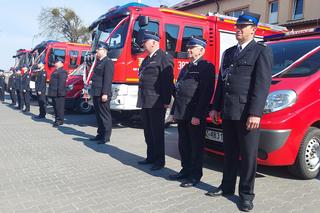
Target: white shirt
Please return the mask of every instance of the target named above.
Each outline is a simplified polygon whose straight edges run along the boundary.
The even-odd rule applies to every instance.
[[[151,58],[152,58],[152,57],[155,53],[158,49],[159,51],[159,48],[158,48],[148,56]]]
[[[246,42],[241,45],[238,43],[237,47],[238,45],[238,47],[241,46],[241,51],[240,52],[254,39],[252,39]]]

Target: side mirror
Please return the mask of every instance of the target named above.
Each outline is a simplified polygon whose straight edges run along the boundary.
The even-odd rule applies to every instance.
[[[53,67],[54,65],[55,60],[55,56],[52,54],[50,54],[49,57],[48,61],[48,65],[49,67]]]
[[[137,38],[136,39],[136,43],[140,46],[142,46],[142,42],[144,37],[145,31],[144,29],[140,29],[138,32]]]
[[[93,31],[91,35],[92,42],[94,40],[96,33],[96,31]]]
[[[138,20],[139,22],[139,26],[140,28],[148,25],[149,21],[149,17],[147,16],[139,16]]]

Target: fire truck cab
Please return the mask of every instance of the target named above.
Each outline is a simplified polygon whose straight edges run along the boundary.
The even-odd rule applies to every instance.
[[[111,102],[111,109],[119,111],[128,111],[139,110],[136,107],[138,88],[138,73],[139,67],[146,54],[140,46],[139,41],[142,29],[157,32],[160,36],[160,48],[170,54],[174,57],[174,75],[176,80],[179,72],[188,61],[186,44],[191,36],[202,36],[208,41],[204,58],[208,60],[215,65],[218,73],[220,59],[224,50],[236,43],[234,26],[236,19],[231,17],[220,15],[205,16],[188,13],[165,8],[161,8],[149,7],[145,5],[136,3],[131,3],[123,6],[112,8],[105,14],[99,17],[89,28],[97,30],[92,45],[92,51],[95,51],[98,42],[106,42],[110,47],[108,55],[114,62],[115,70],[112,88],[113,88],[113,96]],[[261,39],[265,36],[285,31],[286,28],[262,24],[258,26],[257,39]],[[86,84],[90,84],[91,71],[88,76]]]
[[[65,59],[64,68],[69,74],[73,72],[78,66],[84,62],[85,57],[90,49],[90,45],[86,44],[73,43],[69,42],[61,42],[49,40],[50,41],[44,41],[37,45],[31,52],[33,54],[34,62],[34,66],[40,62],[45,62],[45,69],[47,73],[47,81],[50,81],[51,74],[54,70],[54,62],[56,57],[60,57]],[[82,97],[82,89],[75,86],[79,84],[83,84],[83,78],[78,76],[72,75],[67,81],[66,85],[67,89],[66,102],[66,109],[76,109],[79,105],[81,106],[84,101]],[[33,91],[35,87],[36,72],[32,72],[30,86]],[[32,67],[33,70],[37,69],[37,67]]]

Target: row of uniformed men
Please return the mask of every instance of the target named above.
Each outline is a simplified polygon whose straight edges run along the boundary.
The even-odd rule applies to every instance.
[[[206,194],[213,197],[234,195],[237,173],[240,169],[240,178],[239,189],[240,203],[239,208],[243,211],[250,211],[253,207],[255,174],[257,165],[256,159],[258,150],[259,138],[259,125],[271,82],[272,52],[265,44],[255,42],[254,37],[260,15],[247,12],[239,17],[235,26],[238,44],[226,50],[223,57],[217,85],[213,101],[213,107],[209,110],[209,105],[212,98],[215,79],[215,66],[203,58],[206,47],[206,42],[203,38],[192,37],[187,45],[190,62],[182,68],[174,88],[173,83],[173,59],[159,48],[159,35],[154,32],[144,32],[143,46],[148,53],[139,70],[139,86],[137,107],[142,108],[142,119],[144,127],[144,134],[147,147],[147,158],[137,163],[145,165],[151,164],[151,170],[158,170],[163,168],[165,164],[164,131],[164,120],[166,110],[169,106],[172,93],[175,97],[171,113],[178,124],[179,142],[179,148],[182,168],[179,173],[170,175],[170,180],[182,180],[181,187],[191,187],[198,184],[203,174],[202,170],[203,164],[203,153],[205,138],[206,117],[209,111],[214,123],[218,123],[219,114],[223,117],[224,160],[223,178],[221,184],[217,189]],[[241,156],[241,164],[237,163]]]
[[[27,66],[25,65],[21,68],[11,69],[12,73],[9,77],[8,82],[7,89],[10,95],[11,101],[10,105],[24,112],[30,112],[30,98],[31,94],[30,85],[30,72]],[[55,71],[51,74],[51,78],[49,84],[48,95],[52,100],[54,111],[55,117],[54,126],[58,126],[63,124],[64,116],[64,106],[66,91],[65,85],[67,77],[67,72],[63,68],[64,59],[58,56],[55,61]],[[47,74],[44,68],[44,63],[39,62],[36,72],[35,89],[37,96],[39,108],[39,115],[34,118],[37,119],[41,119],[45,118],[46,114],[46,107],[47,103],[46,90]],[[0,99],[3,103],[5,99],[5,77],[3,73],[4,72],[0,72]]]

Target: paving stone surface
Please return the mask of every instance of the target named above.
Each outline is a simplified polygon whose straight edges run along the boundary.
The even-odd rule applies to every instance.
[[[47,119],[39,121],[32,118],[38,113],[38,108],[33,105],[30,113],[24,114],[12,108],[6,103],[0,104],[0,212],[6,213],[15,212],[28,212],[32,213],[41,212],[81,212],[85,213],[96,212],[129,212],[133,213],[146,212],[184,212],[188,213],[211,212],[239,212],[237,205],[239,199],[237,195],[227,198],[211,198],[204,195],[207,191],[219,186],[223,161],[221,157],[206,154],[204,175],[201,183],[196,187],[186,189],[179,187],[179,182],[168,181],[166,176],[180,170],[180,164],[177,143],[177,131],[175,126],[166,130],[166,167],[159,171],[150,171],[150,167],[138,165],[137,162],[145,157],[146,146],[144,142],[141,126],[138,122],[115,122],[112,134],[111,142],[105,145],[97,145],[87,139],[94,136],[96,131],[94,114],[82,115],[67,112],[65,124],[57,129],[52,127],[52,115],[47,115]],[[254,212],[277,212],[284,213],[291,212],[320,213],[320,178],[309,180],[297,180],[287,172],[285,167],[260,167],[258,171],[258,177],[256,181],[256,195]]]

